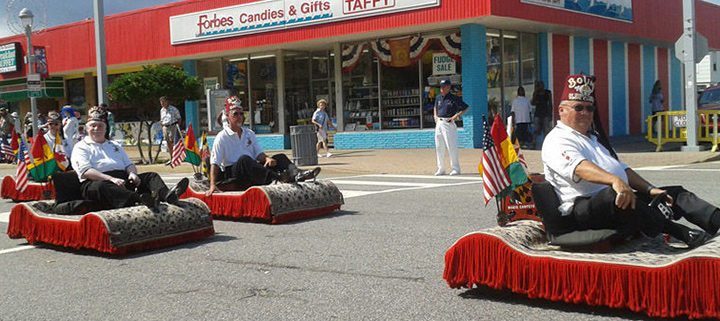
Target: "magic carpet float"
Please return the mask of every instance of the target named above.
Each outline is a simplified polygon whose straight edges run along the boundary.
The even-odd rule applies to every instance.
[[[716,288],[720,281],[720,242],[712,240],[704,245],[691,250],[675,248],[666,244],[662,236],[651,239],[637,239],[622,244],[605,253],[587,253],[563,250],[560,246],[550,245],[540,222],[532,221],[516,221],[505,227],[495,227],[464,235],[449,248],[445,256],[445,268],[443,276],[451,288],[482,286],[500,290],[507,290],[533,298],[627,309],[654,317],[720,318],[720,292]]]
[[[154,211],[144,206],[138,206],[109,210],[93,211],[80,215],[57,215],[54,202],[39,201],[17,204],[12,208],[9,219],[7,233],[10,238],[24,238],[31,244],[41,243],[74,249],[86,249],[116,255],[170,246],[202,239],[214,235],[213,221],[208,208],[201,200],[189,198],[175,204],[161,203]]]
[[[191,178],[190,186],[180,198],[193,197],[201,200],[207,204],[213,217],[218,218],[257,221],[276,224],[327,215],[340,208],[345,203],[342,194],[332,182],[326,180],[310,181],[295,183],[279,183],[261,186],[254,186],[242,191],[231,191],[219,193],[215,193],[210,196],[204,195],[208,188],[207,180],[199,180]]]
[[[11,176],[5,176],[2,181],[2,185],[0,187],[0,197],[3,199],[10,199],[16,202],[27,201],[49,200],[55,197],[53,182],[49,182],[39,183],[30,181],[24,191],[19,191],[17,190],[15,178]]]

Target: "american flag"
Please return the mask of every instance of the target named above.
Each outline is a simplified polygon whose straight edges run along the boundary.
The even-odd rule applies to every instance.
[[[170,166],[173,168],[181,165],[181,164],[186,157],[185,147],[184,144],[184,140],[180,132],[179,127],[176,126],[176,129],[174,135],[175,143],[173,147],[172,157]]]
[[[6,140],[2,140],[2,142],[0,143],[4,160],[11,163],[15,161],[15,155],[12,147]]]
[[[25,146],[24,142],[21,141],[20,143],[18,155],[22,155],[22,158],[18,162],[18,166],[16,172],[16,190],[21,191],[19,192],[24,192],[28,185],[28,174],[27,165],[30,161],[29,155]]]
[[[486,118],[483,115],[483,125],[484,129],[483,142],[484,146],[483,150],[482,165],[483,189],[485,206],[495,196],[511,185],[510,178],[508,174],[502,166],[498,154],[497,149],[494,144]]]

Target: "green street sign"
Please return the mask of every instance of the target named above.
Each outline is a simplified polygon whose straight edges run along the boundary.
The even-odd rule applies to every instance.
[[[38,98],[43,96],[41,91],[28,91],[28,97],[33,97]]]

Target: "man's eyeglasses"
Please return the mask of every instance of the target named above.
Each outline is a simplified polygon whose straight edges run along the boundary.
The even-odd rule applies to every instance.
[[[586,110],[591,113],[595,111],[595,106],[593,105],[575,105],[571,107],[577,112],[581,112],[584,110]]]
[[[238,116],[242,115],[242,112],[240,111],[234,111],[230,113],[230,114],[234,116]]]

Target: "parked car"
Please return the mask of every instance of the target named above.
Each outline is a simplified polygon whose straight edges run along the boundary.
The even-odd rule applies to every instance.
[[[720,85],[716,85],[707,88],[703,91],[699,98],[698,103],[698,110],[720,110]]]

